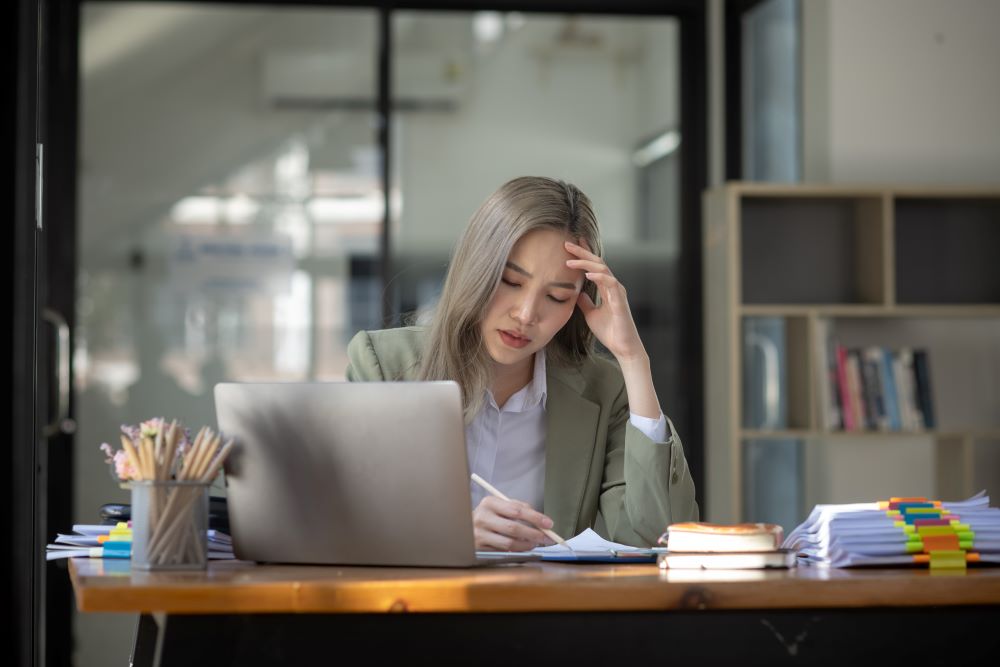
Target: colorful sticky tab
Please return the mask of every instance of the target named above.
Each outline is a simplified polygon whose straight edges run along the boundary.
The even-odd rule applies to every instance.
[[[132,539],[132,530],[126,522],[118,522],[115,528],[112,529],[109,533],[109,539],[123,541]]]
[[[925,536],[923,539],[923,551],[930,553],[937,551],[951,551],[960,550],[958,535],[952,534],[950,535],[939,535]]]
[[[943,569],[966,569],[966,552],[959,550],[942,550],[940,551],[933,551],[929,553],[930,561],[930,570]]]
[[[102,556],[105,558],[130,558],[132,545],[131,541],[110,541],[104,542]]]

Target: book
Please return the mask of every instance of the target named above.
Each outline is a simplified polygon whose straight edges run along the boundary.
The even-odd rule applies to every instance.
[[[907,410],[910,414],[910,430],[918,431],[924,428],[924,419],[923,414],[919,406],[913,362],[913,352],[910,347],[900,348],[899,357],[902,368],[902,376],[904,389],[903,400],[908,406]]]
[[[878,347],[865,347],[861,352],[862,390],[866,407],[866,427],[870,430],[878,430],[883,431],[888,430],[888,423],[884,403],[884,398],[881,383],[881,353]]]
[[[897,408],[899,413],[900,425],[900,430],[909,431],[919,430],[920,426],[915,424],[914,409],[909,400],[908,395],[908,386],[906,372],[902,359],[902,350],[892,356],[892,370],[896,392]]]
[[[924,427],[928,429],[936,428],[936,422],[933,405],[930,372],[927,351],[923,349],[913,350],[913,364],[917,398],[919,407],[923,416]]]
[[[815,358],[814,363],[817,370],[817,401],[818,412],[821,416],[824,430],[832,431],[841,427],[840,400],[837,381],[837,360],[835,348],[831,343],[830,334],[830,321],[824,318],[817,320],[815,331],[814,350]]]
[[[851,392],[848,378],[847,357],[847,349],[842,345],[838,343],[835,347],[837,382],[841,408],[841,418],[843,430],[852,431],[857,429],[857,425],[854,408],[851,398]]]
[[[863,399],[860,360],[857,350],[846,351],[846,365],[849,400],[853,416],[854,430],[859,431],[866,429],[867,422],[866,405]]]
[[[660,544],[665,544],[668,553],[683,552],[764,552],[776,550],[782,544],[783,530],[780,525],[765,523],[715,524],[703,522],[684,522],[671,524],[664,535],[660,539]]]
[[[884,406],[888,423],[888,429],[898,432],[902,428],[893,363],[893,354],[888,348],[879,349],[881,375],[880,375]]]
[[[796,565],[796,554],[794,550],[781,549],[772,551],[734,552],[668,552],[659,555],[657,561],[660,568],[667,569],[700,569],[704,570],[729,569],[789,568]]]

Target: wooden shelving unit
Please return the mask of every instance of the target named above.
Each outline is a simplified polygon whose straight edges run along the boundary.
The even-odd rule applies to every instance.
[[[972,448],[977,442],[1000,441],[1000,324],[1000,190],[947,187],[858,187],[733,183],[705,192],[703,235],[705,292],[707,520],[729,522],[749,519],[743,513],[743,448],[746,441],[773,439],[832,440],[867,438],[935,440],[935,476],[939,497],[955,497],[972,492]],[[817,387],[825,371],[812,353],[820,322],[848,346],[924,347],[929,350],[938,419],[936,430],[914,432],[845,432],[824,430]],[[787,423],[776,429],[755,428],[744,421],[742,328],[751,318],[781,318],[785,326],[785,378]]]

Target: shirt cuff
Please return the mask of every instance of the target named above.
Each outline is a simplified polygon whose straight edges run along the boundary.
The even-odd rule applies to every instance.
[[[667,424],[665,417],[662,412],[658,419],[654,419],[638,415],[634,413],[630,413],[630,420],[631,424],[656,443],[666,442]]]

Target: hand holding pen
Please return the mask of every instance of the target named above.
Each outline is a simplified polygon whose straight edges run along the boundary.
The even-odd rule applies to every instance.
[[[551,530],[552,520],[545,515],[533,509],[526,503],[509,498],[479,476],[473,472],[472,479],[491,494],[484,499],[473,513],[476,550],[526,551],[540,545],[546,545],[553,541],[568,547],[564,539]]]

